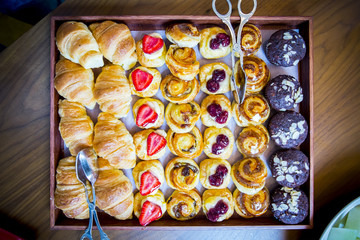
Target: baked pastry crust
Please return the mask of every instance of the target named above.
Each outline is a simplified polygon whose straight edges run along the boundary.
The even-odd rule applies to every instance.
[[[199,75],[200,85],[200,90],[208,94],[220,94],[225,93],[230,91],[230,85],[232,73],[232,71],[230,67],[224,63],[220,62],[216,62],[212,63],[206,64],[200,67]],[[207,88],[207,82],[212,79],[214,70],[224,70],[225,72],[225,78],[223,81],[219,82],[219,89],[215,92],[210,92]]]
[[[199,120],[200,116],[200,106],[194,101],[192,101],[187,103],[181,104],[169,103],[166,108],[165,114],[165,118],[168,125],[171,129],[173,131],[177,133],[185,133],[191,131],[191,130],[195,125],[195,123]]]
[[[154,96],[157,92],[159,88],[161,80],[161,75],[159,71],[157,69],[153,68],[149,68],[141,66],[140,66],[135,69],[129,74],[129,80],[131,92],[134,95],[136,95],[140,97],[150,97]],[[153,77],[152,81],[149,86],[145,89],[141,91],[137,91],[135,88],[132,77],[132,72],[133,72],[138,69],[139,69],[152,75]]]
[[[185,221],[194,218],[199,212],[201,208],[201,196],[197,190],[193,189],[194,190],[184,191],[175,190],[172,194],[167,200],[167,211],[170,217],[177,220],[181,221]]]
[[[253,55],[259,50],[262,43],[262,36],[260,31],[255,25],[247,23],[248,24],[245,24],[242,30],[241,37],[241,48],[245,56]],[[239,55],[236,51],[234,56],[239,57]],[[238,31],[238,26],[235,30],[236,34]]]
[[[137,163],[137,164],[132,171],[132,175],[137,189],[140,190],[141,179],[141,175],[145,172],[149,171],[158,179],[161,184],[160,187],[165,181],[164,170],[162,165],[160,161],[158,160],[150,160],[146,161],[141,161]],[[154,195],[158,190],[157,188],[157,190],[150,193],[149,195]]]
[[[159,219],[163,216],[166,211],[166,204],[165,199],[163,194],[159,189],[154,195],[150,195],[142,196],[139,192],[135,194],[134,203],[134,215],[138,218],[139,218],[141,213],[142,207],[145,201],[149,201],[159,206],[161,209],[162,214],[160,218]]]
[[[233,215],[234,211],[234,201],[231,193],[229,189],[227,188],[223,188],[225,189],[211,189],[204,191],[203,195],[202,196],[203,201],[202,204],[203,210],[206,216],[208,217],[208,213],[210,209],[214,208],[217,203],[221,200],[227,204],[228,208],[227,212],[225,214],[221,214],[219,218],[215,222],[220,222],[228,219]]]
[[[174,154],[180,157],[193,158],[194,158],[198,157],[201,153],[203,149],[203,140],[202,135],[199,129],[195,126],[194,126],[191,131],[190,131],[186,133],[177,133],[169,129],[167,136],[167,145],[170,151]]]
[[[174,103],[186,103],[191,101],[195,98],[199,91],[199,83],[197,79],[195,78],[189,81],[185,81],[171,74],[168,74],[161,82],[160,88],[163,96],[166,100],[167,100]]]
[[[136,43],[136,51],[139,63],[143,66],[146,67],[153,67],[153,68],[157,67],[161,67],[165,62],[166,49],[165,42],[162,47],[162,48],[155,52],[151,54],[148,54],[144,53],[143,48],[143,41],[142,39]],[[146,34],[153,37],[162,39],[161,35],[157,33],[153,33],[149,34]]]
[[[242,217],[247,218],[258,217],[264,214],[267,210],[270,204],[270,195],[268,189],[265,187],[253,195],[249,195],[241,192],[237,189],[234,190],[233,196],[235,204],[235,211]]]
[[[204,135],[204,153],[210,158],[217,158],[226,159],[230,158],[231,155],[233,151],[233,147],[234,137],[232,131],[227,128],[220,128],[210,127],[205,130]],[[229,140],[229,144],[224,148],[223,149],[220,154],[216,155],[217,154],[212,153],[212,149],[213,145],[217,142],[217,137],[221,134],[227,136]]]
[[[179,46],[180,47],[185,47],[192,48],[196,46],[200,41],[200,33],[197,28],[197,27],[192,24],[188,23],[180,23],[178,24],[173,24],[167,27],[165,31],[166,36],[169,41]]]
[[[201,39],[199,45],[199,49],[202,56],[207,59],[214,59],[224,57],[228,55],[231,51],[232,47],[231,39],[230,38],[230,43],[229,45],[225,47],[221,46],[217,49],[214,50],[210,48],[210,41],[215,38],[217,34],[222,33],[227,34],[225,30],[219,27],[210,27],[212,28],[207,28],[203,29],[200,33],[201,35]]]
[[[237,148],[240,153],[245,157],[251,157],[260,156],[268,147],[269,142],[270,138],[269,134],[267,130],[264,126],[260,124],[261,125],[252,126],[252,125],[242,129],[236,141]]]
[[[148,136],[153,132],[157,133],[158,134],[166,139],[167,135],[165,131],[160,129],[154,130],[156,129],[146,129],[148,130],[143,130],[134,134],[133,136],[133,140],[135,147],[136,154],[140,159],[145,160],[159,159],[160,158],[165,154],[166,148],[165,146],[158,152],[150,156],[147,153],[148,144],[147,143]]]
[[[213,126],[218,128],[222,128],[228,125],[229,122],[231,118],[232,113],[230,100],[224,95],[219,94],[221,95],[210,95],[204,98],[201,104],[201,120],[204,125],[208,127],[212,127]],[[219,123],[215,120],[216,118],[217,117],[212,117],[209,113],[207,107],[212,104],[217,104],[221,106],[222,111],[227,111],[228,115],[226,121],[223,123]]]
[[[154,123],[150,123],[145,126],[146,127],[139,126],[137,127],[144,129],[154,128],[158,128],[163,124],[164,120],[164,106],[162,102],[160,100],[151,98],[140,98],[133,106],[133,113],[135,124],[136,122],[137,114],[139,109],[142,105],[146,104],[151,108],[158,114],[158,118],[157,119]]]
[[[231,167],[230,163],[226,160],[217,158],[218,159],[206,159],[201,162],[199,166],[200,168],[200,181],[204,188],[211,189],[220,189],[225,188],[229,185],[231,177],[230,176]],[[216,174],[217,167],[221,165],[225,166],[227,170],[227,174],[223,177],[223,182],[219,186],[215,186],[210,183],[209,177],[212,175]]]
[[[197,164],[194,160],[187,158],[176,157],[169,161],[165,169],[165,175],[167,184],[172,188],[178,190],[190,190],[196,187],[199,181],[200,173],[199,168]]]

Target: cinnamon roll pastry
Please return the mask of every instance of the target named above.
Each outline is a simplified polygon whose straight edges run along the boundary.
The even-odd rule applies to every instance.
[[[201,208],[201,196],[197,190],[193,189],[194,190],[184,191],[186,190],[181,191],[175,190],[172,194],[167,200],[167,211],[170,216],[171,217],[176,220],[183,221],[185,221],[194,218],[199,212]]]
[[[156,129],[148,129],[136,133],[133,135],[133,139],[135,147],[136,154],[140,159],[145,160],[158,159],[162,157],[165,153],[167,143],[166,136],[167,135],[165,131],[160,129],[154,130]]]
[[[233,151],[233,147],[234,137],[232,131],[227,128],[220,128],[210,127],[205,130],[204,135],[204,152],[208,157],[213,158],[219,158],[226,159],[230,158],[231,155]]]
[[[134,201],[134,212],[135,216],[139,219],[139,223],[143,226],[145,226],[152,222],[157,220],[161,218],[164,214],[166,211],[166,204],[165,199],[163,194],[159,189],[154,195],[150,195],[142,196],[139,191],[135,196]]]
[[[150,160],[148,161],[140,161],[134,168],[132,172],[136,187],[140,192],[140,194],[144,196],[147,195],[153,195],[160,189],[161,185],[165,182],[164,171],[163,167],[160,161],[158,160]]]
[[[197,164],[194,160],[187,158],[176,157],[169,161],[165,169],[165,175],[167,184],[172,188],[178,190],[190,190],[196,187],[199,181],[200,172]]]
[[[197,28],[197,27],[192,24],[188,23],[181,23],[179,24],[173,24],[167,27],[165,31],[166,36],[169,41],[179,46],[180,47],[185,47],[192,48],[196,46],[200,41],[200,33]]]
[[[215,126],[213,127],[221,128],[227,126],[231,118],[231,103],[229,99],[224,95],[210,95],[203,99],[203,100],[201,104],[201,119],[203,124],[208,127]]]
[[[164,42],[160,34],[156,33],[153,33],[149,34],[145,34],[141,40],[136,43],[136,51],[139,63],[143,66],[146,67],[160,67],[165,64],[166,47]]]
[[[260,31],[255,25],[247,23],[248,24],[245,24],[242,30],[241,37],[241,48],[245,56],[253,55],[259,50],[262,43],[262,36]],[[239,55],[236,51],[234,56],[239,57]],[[235,30],[236,34],[238,31],[238,26]]]
[[[251,95],[246,96],[242,104],[236,104],[234,101],[232,104],[232,110],[235,121],[239,127],[246,127],[252,125],[258,125],[264,123],[268,118],[270,114],[270,107],[267,101],[263,96],[259,94]]]
[[[223,159],[204,159],[200,164],[200,181],[203,186],[204,187],[208,189],[219,189],[226,188],[230,182],[231,177],[230,176],[231,166],[229,162],[227,160]]]
[[[230,83],[231,79],[232,71],[229,66],[224,63],[220,62],[214,62],[216,63],[211,63],[203,65],[200,69],[199,76],[201,86],[200,89],[204,92],[208,94],[218,94],[225,93],[229,91],[230,91]]]
[[[168,74],[161,82],[160,88],[163,96],[166,100],[167,100],[174,103],[186,103],[191,101],[195,98],[199,91],[199,84],[197,79],[195,78],[189,81],[185,81],[178,78],[171,74]]]
[[[234,201],[231,193],[228,188],[223,188],[225,189],[211,189],[204,191],[202,198],[203,202],[202,203],[203,211],[208,219],[213,222],[220,222],[228,219],[233,215],[234,211]]]
[[[235,163],[232,167],[231,172],[231,176],[237,188],[241,192],[252,195],[258,192],[265,186],[265,182],[267,175],[267,169],[263,161],[260,158],[256,157],[254,158],[246,158],[239,161]]]
[[[143,129],[156,128],[158,128],[163,124],[164,120],[164,107],[163,103],[159,100],[150,98],[140,98],[133,106],[133,112],[134,120],[137,126]]]
[[[258,192],[252,195],[240,192],[238,189],[235,189],[233,196],[235,204],[235,211],[242,217],[247,218],[258,217],[264,214],[267,210],[269,206],[270,202],[270,197],[268,189],[265,187]]]
[[[199,68],[200,64],[196,59],[196,54],[194,49],[186,47],[179,47],[176,45],[170,45],[170,46],[166,54],[165,61],[167,66],[172,74],[177,77],[183,80],[188,81],[194,79],[199,72]]]
[[[261,155],[267,148],[269,143],[270,136],[267,130],[264,126],[260,124],[260,125],[245,127],[247,128],[243,128],[238,138],[237,139],[236,143],[238,151],[243,154],[244,157],[253,157]]]
[[[201,54],[204,58],[209,59],[214,59],[223,57],[227,56],[230,52],[232,48],[231,38],[230,37],[226,32],[225,30],[219,27],[210,27],[212,28],[207,28],[203,29],[200,33],[201,34],[201,38],[199,48]]]
[[[203,140],[202,135],[199,129],[195,126],[194,126],[191,131],[190,131],[186,133],[177,133],[169,129],[167,136],[167,143],[169,148],[172,153],[180,157],[193,158],[194,158],[198,157],[201,153],[203,149]]]
[[[161,75],[159,71],[157,69],[153,68],[149,68],[141,66],[140,66],[135,69],[129,74],[129,81],[132,94],[136,95],[140,97],[150,97],[154,96],[157,92],[159,88],[161,80]]]
[[[165,118],[168,125],[173,132],[180,133],[185,133],[191,131],[200,117],[200,106],[194,101],[192,101],[187,103],[181,104],[169,103],[166,108],[165,113]]]

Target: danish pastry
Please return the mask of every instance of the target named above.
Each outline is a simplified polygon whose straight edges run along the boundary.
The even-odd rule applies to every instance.
[[[162,38],[160,34],[156,33],[153,33],[149,34],[145,34],[141,40],[136,43],[136,49],[138,60],[141,65],[145,67],[160,67],[165,64],[166,47]]]
[[[231,103],[229,99],[224,95],[210,95],[203,99],[203,100],[201,104],[201,119],[203,124],[208,127],[215,126],[213,127],[221,128],[227,126],[231,118]]]
[[[230,182],[231,177],[230,176],[231,166],[229,162],[227,160],[223,159],[204,159],[200,164],[200,181],[203,186],[204,187],[208,189],[219,189],[226,188]]]
[[[145,160],[158,159],[162,157],[165,153],[165,151],[167,143],[166,136],[167,138],[166,133],[164,130],[158,129],[157,130],[153,129],[146,129],[148,130],[143,130],[134,134],[133,137],[136,153],[136,154],[140,159]]]
[[[204,135],[204,153],[210,158],[219,158],[226,159],[230,158],[231,155],[233,151],[233,147],[234,137],[232,132],[227,128],[220,128],[210,127],[205,130]]]
[[[199,84],[197,79],[195,78],[189,81],[185,81],[178,78],[171,74],[168,74],[161,82],[160,88],[163,96],[166,100],[167,100],[174,103],[186,103],[191,101],[195,98],[199,91]]]
[[[203,211],[208,219],[213,222],[220,222],[228,219],[233,215],[234,211],[234,201],[231,192],[226,188],[222,189],[211,189],[204,191],[202,198]]]
[[[157,69],[153,68],[148,68],[141,66],[140,66],[135,69],[129,74],[129,81],[132,94],[136,95],[140,97],[150,97],[154,96],[157,92],[159,88],[161,80],[161,75],[159,71]]]
[[[134,120],[137,126],[143,129],[156,128],[158,128],[163,124],[164,120],[164,107],[163,103],[159,100],[150,98],[140,98],[133,106],[133,112]]]
[[[207,28],[203,29],[200,33],[201,34],[201,38],[199,48],[201,54],[204,58],[209,59],[214,59],[223,57],[227,56],[230,52],[232,48],[231,38],[230,37],[226,32],[225,30],[219,27],[210,27],[212,28]]]
[[[177,133],[169,129],[167,136],[167,141],[168,147],[172,153],[180,157],[193,158],[191,159],[198,157],[201,153],[203,149],[203,140],[202,135],[199,129],[195,126],[194,126],[191,131],[190,131],[186,133]]]
[[[173,132],[180,133],[185,133],[191,131],[191,130],[195,125],[195,123],[199,120],[200,116],[200,107],[196,102],[192,101],[191,102],[182,104],[169,103],[166,108],[165,115],[166,122]]]
[[[172,194],[167,200],[167,211],[170,216],[174,219],[182,221],[185,221],[194,218],[199,212],[201,208],[201,196],[197,190],[193,189],[194,190],[184,191],[175,190]]]
[[[176,157],[169,161],[165,169],[165,175],[167,184],[172,188],[178,190],[190,190],[196,187],[199,181],[200,172],[197,164],[194,160],[187,158]]]
[[[235,204],[235,211],[242,217],[247,218],[258,217],[264,214],[267,210],[269,206],[270,202],[270,197],[268,189],[265,187],[253,195],[246,194],[241,192],[237,189],[234,190],[233,196]]]
[[[225,93],[229,91],[230,91],[230,84],[232,73],[232,71],[229,66],[224,63],[220,62],[214,62],[216,63],[211,63],[203,65],[200,69],[199,75],[200,83],[201,87],[199,88],[204,92],[208,94],[218,94]]]
[[[200,33],[197,28],[197,27],[192,24],[188,23],[180,23],[178,24],[173,24],[167,27],[165,31],[166,36],[169,41],[179,46],[180,47],[185,47],[192,48],[196,46],[200,41]]]
[[[262,43],[262,36],[260,31],[255,25],[247,23],[244,26],[241,33],[241,48],[245,56],[253,55],[259,50]],[[235,56],[239,58],[239,53],[235,52]],[[236,28],[235,30],[236,34],[238,32],[238,28]]]
[[[150,223],[159,219],[163,216],[166,211],[166,204],[165,199],[163,193],[159,190],[153,195],[142,196],[139,191],[135,196],[134,203],[134,212],[135,216],[139,219],[139,223],[143,226],[150,224]]]
[[[144,196],[147,195],[154,195],[165,181],[164,172],[163,166],[159,160],[151,160],[147,161],[140,161],[135,167],[132,172],[136,187],[140,192],[140,194]]]
[[[251,126],[243,128],[239,136],[236,141],[237,148],[239,152],[243,154],[244,157],[251,157],[260,156],[267,148],[269,143],[270,137],[268,132],[266,128],[262,125],[257,125],[255,126]]]

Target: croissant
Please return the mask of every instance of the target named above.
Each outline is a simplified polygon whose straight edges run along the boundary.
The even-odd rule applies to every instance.
[[[78,63],[87,69],[92,68],[96,68],[104,66],[103,56],[100,52],[99,47],[95,39],[92,34],[88,28],[84,23],[72,21],[69,21],[62,24],[58,29],[56,33],[56,43],[59,50],[62,55],[73,62]]]
[[[66,100],[59,100],[59,108],[58,112],[61,118],[59,125],[59,130],[62,137],[65,143],[65,145],[69,148],[71,155],[76,156],[79,151],[84,148],[88,147],[92,147],[93,139],[93,123],[89,116],[87,116],[85,107],[79,103]]]

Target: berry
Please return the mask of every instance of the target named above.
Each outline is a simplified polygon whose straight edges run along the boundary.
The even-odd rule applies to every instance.
[[[213,93],[214,93],[219,90],[220,86],[218,82],[212,79],[210,80],[206,83],[206,87],[208,90],[209,91]]]
[[[222,111],[222,109],[220,105],[216,103],[214,103],[210,104],[207,108],[207,110],[211,117],[216,117],[220,115]]]

